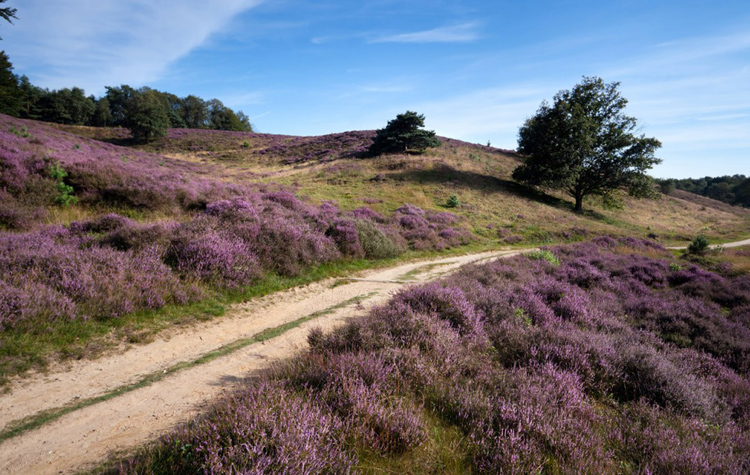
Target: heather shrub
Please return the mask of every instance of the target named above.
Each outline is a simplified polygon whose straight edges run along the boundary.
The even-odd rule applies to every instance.
[[[681,286],[701,277],[697,270],[677,277],[673,286],[662,261],[634,254],[638,241],[624,246],[607,240],[553,249],[560,266],[519,257],[464,268],[445,281],[408,288],[364,317],[326,334],[319,330],[310,333],[311,352],[263,376],[320,408],[322,420],[339,420],[344,431],[333,433],[326,447],[351,455],[363,449],[388,457],[412,450],[424,441],[429,427],[425,411],[460,430],[467,457],[477,473],[649,473],[746,473],[750,457],[750,383],[739,361],[748,305],[722,308],[711,299],[722,295],[723,281],[710,278],[719,287],[705,287],[703,296],[686,296]],[[726,279],[739,298],[749,290],[747,281]],[[692,336],[680,347],[665,335],[682,331]],[[267,413],[264,403],[253,401],[236,410]],[[206,427],[225,427],[233,414],[205,421]],[[234,437],[222,445],[236,447]],[[311,435],[325,431],[311,426]],[[170,454],[181,455],[176,445]],[[268,464],[281,461],[275,455]]]
[[[619,346],[617,363],[621,372],[614,390],[615,397],[622,401],[635,401],[643,399],[664,407],[669,407],[685,413],[714,420],[723,420],[723,408],[710,384],[679,367],[652,347],[631,342]]]
[[[307,223],[290,220],[282,216],[272,214],[261,217],[257,240],[251,245],[263,267],[271,269],[283,275],[294,276],[299,274],[303,268],[316,264],[328,262],[336,258],[340,255],[335,242],[329,237],[321,233],[314,232]]]
[[[418,287],[413,287],[400,292],[395,296],[395,300],[411,307],[415,312],[433,314],[439,318],[445,320],[462,335],[483,333],[482,317],[468,300],[462,290],[456,287],[446,287],[438,283],[433,283]]]
[[[69,298],[46,285],[36,282],[20,283],[15,285],[0,279],[0,331],[16,327],[24,327],[28,328],[35,324],[42,324],[62,320],[74,320],[77,316],[75,303]]]
[[[344,427],[340,419],[327,413],[319,404],[285,388],[283,384],[272,382],[262,382],[227,398],[217,404],[205,418],[163,438],[160,444],[143,452],[140,456],[121,465],[121,472],[128,473],[287,473],[292,474],[351,473],[357,458],[344,450],[342,442]]]
[[[358,258],[364,257],[366,253],[360,241],[358,230],[355,223],[349,220],[340,219],[333,222],[325,234],[334,240],[342,254],[348,256]]]
[[[503,239],[506,244],[510,244],[510,245],[519,243],[519,242],[523,241],[523,237],[522,237],[518,235],[509,235],[511,236],[507,236]]]
[[[135,223],[117,228],[107,233],[97,240],[102,245],[123,251],[128,250],[141,251],[147,248],[155,246],[159,249],[168,249],[174,230],[178,227],[178,223],[174,222],[165,222],[154,224],[145,224]]]
[[[6,282],[20,289],[37,289],[43,302],[59,301],[59,311],[52,315],[47,312],[48,305],[31,305],[23,311],[23,318],[53,320],[76,318],[114,318],[135,310],[158,308],[169,302],[185,302],[190,295],[173,273],[160,260],[160,253],[154,248],[145,249],[142,253],[122,252],[96,246],[85,246],[86,240],[62,228],[51,227],[37,232],[0,235],[0,275],[5,276]],[[24,272],[13,272],[21,268]],[[34,311],[43,308],[41,312]]]
[[[94,233],[105,233],[113,231],[126,226],[131,226],[135,223],[130,219],[114,213],[109,213],[95,219],[84,222],[76,222],[72,223],[70,229],[74,231]]]
[[[352,211],[352,216],[358,220],[364,221],[369,220],[374,221],[378,223],[385,223],[387,220],[379,213],[373,210],[368,207],[360,207],[362,208],[357,208]]]
[[[236,287],[250,284],[260,276],[258,261],[248,244],[234,235],[214,229],[203,230],[186,227],[181,227],[176,230],[164,259],[181,275],[200,280],[221,287]]]

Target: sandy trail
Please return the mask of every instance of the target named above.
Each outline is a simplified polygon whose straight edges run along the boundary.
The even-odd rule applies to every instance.
[[[746,239],[746,240],[728,243],[720,244],[713,244],[708,247],[712,249],[721,248],[730,248],[737,247],[746,246],[750,245],[750,239]],[[667,247],[667,249],[680,250],[687,249],[687,246],[679,246],[675,247]]]
[[[0,473],[69,473],[93,466],[115,451],[126,451],[153,439],[192,417],[223,392],[231,390],[249,373],[294,354],[306,346],[306,337],[310,329],[317,326],[330,329],[378,304],[384,303],[395,291],[411,282],[423,282],[437,278],[470,263],[518,254],[518,251],[496,251],[404,264],[391,268],[366,272],[344,285],[332,287],[330,280],[275,294],[232,307],[223,318],[162,334],[156,341],[118,354],[91,361],[78,361],[66,367],[14,381],[11,392],[0,396],[0,430],[20,419],[105,394],[155,373],[162,372],[179,363],[192,361],[227,344],[255,335],[264,330],[314,314],[324,314],[265,342],[253,344],[207,363],[182,370],[152,384],[74,411],[37,429],[23,433],[0,444]],[[360,304],[352,303],[357,297],[366,299]]]

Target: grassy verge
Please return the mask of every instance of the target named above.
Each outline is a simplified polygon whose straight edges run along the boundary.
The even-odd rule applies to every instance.
[[[466,442],[466,437],[458,427],[448,424],[435,415],[425,411],[428,436],[424,443],[402,454],[385,456],[371,450],[361,449],[357,451],[359,462],[358,469],[365,474],[441,473],[446,474],[463,474],[471,472],[471,463]]]
[[[161,331],[179,325],[186,325],[219,317],[232,305],[280,291],[330,278],[345,276],[360,271],[391,266],[412,260],[436,258],[497,249],[497,244],[476,242],[468,245],[443,251],[408,252],[396,258],[380,260],[351,260],[334,262],[308,269],[298,277],[285,277],[274,274],[267,275],[254,285],[230,292],[216,292],[203,300],[184,305],[168,305],[158,310],[136,312],[114,319],[65,322],[45,322],[43,327],[28,329],[10,329],[0,333],[0,386],[7,386],[11,378],[25,373],[32,369],[44,371],[50,361],[94,358],[123,345],[149,342]]]
[[[190,361],[178,363],[165,370],[157,371],[145,376],[135,383],[122,386],[100,396],[84,399],[73,404],[45,411],[15,422],[10,423],[8,427],[0,432],[0,443],[21,434],[40,427],[65,415],[83,408],[112,399],[126,393],[145,387],[162,380],[177,372],[205,364],[232,353],[251,345],[272,339],[307,322],[332,313],[339,309],[365,301],[374,294],[370,293],[352,298],[328,308],[287,323],[266,329],[248,338],[239,339]]]

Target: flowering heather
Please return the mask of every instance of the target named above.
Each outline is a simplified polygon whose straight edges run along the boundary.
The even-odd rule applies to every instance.
[[[169,302],[185,302],[193,292],[190,287],[181,283],[169,268],[161,260],[161,251],[156,247],[148,247],[137,253],[130,251],[119,251],[94,245],[86,238],[59,227],[50,227],[40,231],[17,234],[0,234],[0,281],[7,291],[0,294],[0,323],[5,328],[57,321],[93,318],[104,319],[116,317],[135,310],[158,308]]]
[[[304,137],[244,132],[233,132],[205,130],[170,129],[166,137],[155,142],[152,146],[161,150],[173,152],[185,151],[211,153],[215,150],[223,150],[222,157],[240,160],[247,157],[266,158],[276,163],[294,164],[315,161],[325,162],[343,158],[356,157],[366,152],[374,136],[374,131],[353,131],[313,137]],[[241,146],[245,142],[249,143],[247,147]],[[242,149],[235,152],[231,152],[233,149]]]
[[[238,185],[212,178],[212,166],[181,161],[77,137],[45,125],[0,115],[0,229],[0,330],[57,321],[116,318],[127,313],[200,298],[206,288],[229,289],[251,285],[267,271],[294,277],[305,269],[339,259],[395,257],[407,249],[439,249],[469,243],[472,234],[459,226],[457,217],[448,213],[429,213],[407,204],[389,219],[366,207],[344,213],[333,202],[315,206],[300,200],[289,191],[263,185]],[[300,139],[266,136],[286,159],[300,153],[320,155],[321,147],[338,143],[339,151],[350,150],[353,143],[366,142],[368,133],[348,133],[325,137]],[[95,216],[90,219],[71,223],[67,228],[42,225],[42,221],[57,204],[59,179],[64,180],[81,207]],[[232,140],[256,134],[171,131],[169,136],[208,144],[213,139]],[[168,218],[149,223],[124,217],[125,213]],[[400,219],[413,216],[420,219],[412,226],[401,226]],[[10,128],[27,127],[28,134],[11,134]],[[53,179],[51,167],[66,174]],[[100,209],[109,211],[96,217],[95,213]]]
[[[410,451],[424,442],[429,429],[426,412],[463,432],[466,457],[477,473],[748,473],[750,469],[750,396],[748,284],[746,276],[719,275],[697,268],[676,271],[667,252],[661,258],[645,257],[639,250],[658,256],[660,248],[645,241],[598,239],[593,242],[549,249],[561,264],[521,257],[467,267],[447,280],[402,290],[387,304],[325,336],[321,330],[311,332],[309,353],[273,370],[221,404],[207,417],[196,421],[136,458],[124,471],[145,472],[190,460],[191,466],[168,466],[178,472],[215,471],[242,460],[236,467],[257,467],[258,472],[292,472],[303,464],[320,463],[317,454],[326,454],[330,462],[349,461],[340,471],[356,470],[356,455],[363,449],[389,457]],[[261,438],[257,421],[237,423],[238,414],[256,414],[268,424],[281,424],[291,412],[309,432],[305,453],[286,450],[291,431],[266,430]],[[246,464],[237,452],[251,447],[266,466]],[[299,400],[279,408],[277,401],[292,395]],[[399,214],[424,218],[416,209]]]

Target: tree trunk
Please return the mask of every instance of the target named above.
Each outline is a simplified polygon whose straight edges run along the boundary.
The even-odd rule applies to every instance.
[[[576,194],[575,197],[575,204],[574,211],[577,212],[581,212],[582,210],[583,196],[582,194]]]

